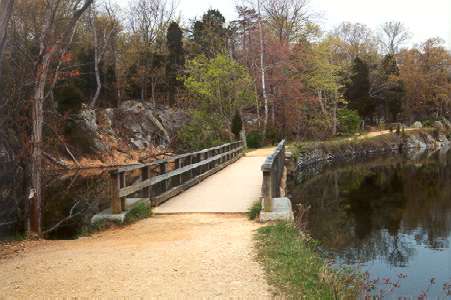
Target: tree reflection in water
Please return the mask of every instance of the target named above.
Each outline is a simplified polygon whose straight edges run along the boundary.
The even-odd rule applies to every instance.
[[[415,257],[420,247],[439,252],[448,249],[451,232],[451,150],[447,154],[443,153],[426,154],[414,160],[401,156],[395,156],[372,159],[364,163],[350,163],[324,168],[319,175],[308,178],[299,173],[297,182],[290,187],[291,196],[294,203],[302,202],[304,206],[310,206],[307,228],[314,239],[319,240],[326,251],[340,263],[351,264],[380,262],[393,267],[408,267],[411,259]],[[305,172],[311,174],[316,172]]]

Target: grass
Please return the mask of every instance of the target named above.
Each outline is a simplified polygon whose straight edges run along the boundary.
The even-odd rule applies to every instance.
[[[317,243],[305,235],[301,235],[297,229],[290,223],[277,223],[260,228],[256,235],[256,242],[259,260],[263,263],[270,283],[279,289],[286,298],[295,299],[355,299],[359,292],[360,288],[360,283],[359,276],[352,271],[344,269],[340,270],[332,269],[325,260],[316,251]]]
[[[114,222],[116,221],[101,220],[83,228],[79,235],[80,237],[84,236],[88,236],[98,232],[106,230],[115,227],[123,227],[134,223],[142,219],[150,217],[152,214],[151,207],[142,202],[141,202],[131,209],[126,216],[124,223]]]
[[[256,200],[249,209],[247,214],[249,219],[249,220],[253,220],[257,219],[259,215],[262,208],[262,205],[260,200]]]
[[[141,202],[131,209],[129,213],[126,216],[125,223],[123,224],[131,224],[139,220],[150,217],[152,213],[150,206],[145,204],[146,203]]]

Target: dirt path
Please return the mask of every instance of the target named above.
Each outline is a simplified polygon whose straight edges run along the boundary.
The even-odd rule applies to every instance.
[[[259,225],[240,215],[188,214],[188,215],[156,216],[139,222],[126,228],[111,230],[86,238],[73,241],[45,241],[30,248],[25,247],[24,252],[11,258],[0,260],[0,298],[87,297],[117,298],[121,297],[168,298],[247,298],[262,299],[271,297],[271,289],[265,281],[263,270],[255,260],[252,242],[252,235]]]

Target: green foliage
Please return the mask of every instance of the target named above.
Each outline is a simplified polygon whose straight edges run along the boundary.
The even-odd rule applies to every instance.
[[[344,95],[349,102],[349,107],[358,111],[360,116],[364,118],[371,118],[375,111],[375,102],[371,99],[369,95],[370,88],[369,71],[370,73],[368,64],[358,57],[356,57],[353,63],[352,70],[352,74],[349,82],[346,87]]]
[[[186,67],[187,75],[184,82],[186,88],[196,101],[197,107],[192,113],[192,121],[179,132],[178,137],[182,144],[182,148],[187,149],[196,149],[208,147],[225,141],[227,136],[231,139],[231,133],[230,131],[234,114],[243,107],[251,103],[255,96],[250,75],[244,67],[229,57],[223,55],[219,55],[212,59],[208,59],[204,56],[197,57],[187,62]]]
[[[65,85],[55,90],[55,98],[57,102],[57,108],[60,113],[69,112],[73,113],[77,113],[80,111],[82,103],[83,95],[80,89],[75,85]]]
[[[180,129],[177,134],[178,148],[185,151],[197,150],[214,146],[224,143],[226,140],[226,134],[221,130],[222,126],[221,122],[217,119],[213,117],[206,112],[198,110],[192,111],[190,122]]]
[[[221,53],[225,53],[226,49],[227,41],[227,30],[224,26],[225,22],[225,18],[223,16],[218,10],[210,9],[203,16],[201,21],[195,21],[193,25],[192,38],[195,43],[199,48],[199,52],[207,57],[212,58]]]
[[[263,136],[261,132],[257,131],[252,131],[246,134],[246,140],[248,148],[255,149],[257,149],[263,146]]]
[[[257,244],[258,256],[264,265],[270,282],[281,290],[285,297],[295,299],[354,299],[358,295],[359,285],[356,275],[350,271],[344,270],[332,270],[327,263],[316,251],[317,243],[307,236],[299,234],[298,230],[292,224],[286,223],[280,223],[260,228],[256,236]]]
[[[238,139],[241,131],[242,131],[242,120],[239,112],[237,110],[232,120],[231,131],[234,135],[236,139]]]
[[[141,202],[142,203],[139,203],[135,206],[127,213],[125,221],[126,224],[130,224],[142,219],[150,217],[152,213],[150,206],[145,203]]]
[[[353,134],[359,131],[360,127],[360,125],[362,121],[357,111],[353,110],[345,109],[340,109],[337,111],[337,115],[338,127],[340,133],[347,135]]]
[[[259,216],[261,209],[262,211],[262,206],[261,201],[257,200],[257,201],[253,203],[253,205],[249,208],[248,213],[248,218],[251,220],[255,220]]]

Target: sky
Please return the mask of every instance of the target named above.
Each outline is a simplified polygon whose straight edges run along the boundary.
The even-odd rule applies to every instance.
[[[343,21],[356,22],[364,23],[376,31],[382,23],[392,20],[400,21],[406,25],[412,35],[408,45],[413,45],[432,37],[441,37],[447,44],[448,49],[451,49],[451,0],[310,0],[310,7],[318,15],[317,20],[325,30],[330,30]],[[218,9],[225,17],[227,21],[234,20],[237,16],[235,9],[236,4],[242,2],[234,0],[178,0],[178,7],[179,13],[185,21],[196,17],[200,18],[205,11],[211,8]],[[118,0],[121,4],[125,5],[131,0]]]

